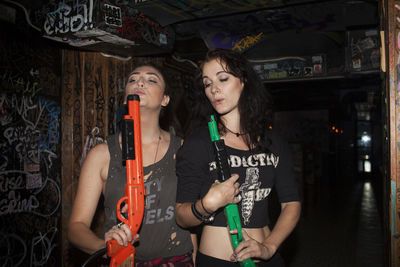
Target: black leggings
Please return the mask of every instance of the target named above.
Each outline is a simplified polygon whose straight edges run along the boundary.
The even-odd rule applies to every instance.
[[[225,267],[235,267],[239,266],[239,263],[237,262],[226,261],[203,254],[198,251],[197,250],[196,261],[196,267],[208,267],[212,266]],[[256,265],[258,267],[284,267],[285,265],[283,259],[280,255],[279,253],[276,253],[270,260],[257,262]]]

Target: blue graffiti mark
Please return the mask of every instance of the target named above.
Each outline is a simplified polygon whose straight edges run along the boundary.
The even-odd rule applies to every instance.
[[[57,106],[55,102],[51,100],[48,100],[40,96],[39,101],[41,107],[44,106],[44,108],[47,112],[47,114],[49,121],[49,125],[47,130],[47,134],[42,132],[39,137],[39,152],[56,152],[56,148],[58,143],[59,137],[58,129],[59,127],[59,116],[61,112],[60,106]]]

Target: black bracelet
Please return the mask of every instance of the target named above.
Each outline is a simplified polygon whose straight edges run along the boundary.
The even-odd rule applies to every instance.
[[[210,216],[205,216],[200,213],[197,209],[195,205],[196,205],[197,200],[192,203],[191,208],[192,212],[196,218],[205,223],[209,223],[213,221],[214,219],[214,214],[208,215]]]
[[[208,211],[205,207],[203,203],[203,198],[200,199],[201,205],[203,209],[208,215],[212,215],[213,213]]]
[[[196,201],[194,201],[191,206],[192,213],[193,213],[195,217],[201,221],[203,221],[203,215],[197,210],[195,204],[196,206]]]

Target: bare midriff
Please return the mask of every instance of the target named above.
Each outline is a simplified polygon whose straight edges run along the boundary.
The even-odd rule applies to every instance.
[[[206,225],[203,229],[201,239],[199,250],[201,253],[212,257],[228,261],[230,261],[230,257],[233,253],[233,249],[229,232],[227,227],[219,227]],[[268,226],[261,228],[243,228],[249,236],[259,242],[261,242],[267,238],[270,234],[270,230]]]

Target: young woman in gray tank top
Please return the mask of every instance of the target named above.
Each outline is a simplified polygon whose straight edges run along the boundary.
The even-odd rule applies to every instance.
[[[175,173],[175,154],[181,144],[181,139],[160,128],[159,119],[161,110],[168,105],[170,98],[166,81],[161,69],[152,64],[146,64],[135,68],[129,75],[125,90],[125,96],[136,93],[140,98],[142,146],[146,199],[144,217],[138,235],[133,236],[128,226],[117,222],[116,207],[118,200],[123,197],[126,180],[126,168],[122,166],[121,135],[119,134],[108,136],[105,143],[100,144],[91,149],[87,156],[81,170],[78,188],[68,226],[68,237],[69,241],[84,252],[91,254],[105,247],[108,240],[115,239],[120,245],[127,245],[129,241],[135,245],[135,266],[153,266],[165,264],[176,266],[194,266],[193,259],[197,246],[196,236],[176,224],[174,215],[177,179]],[[102,193],[104,197],[105,219],[103,227],[103,234],[100,238],[89,228]]]

